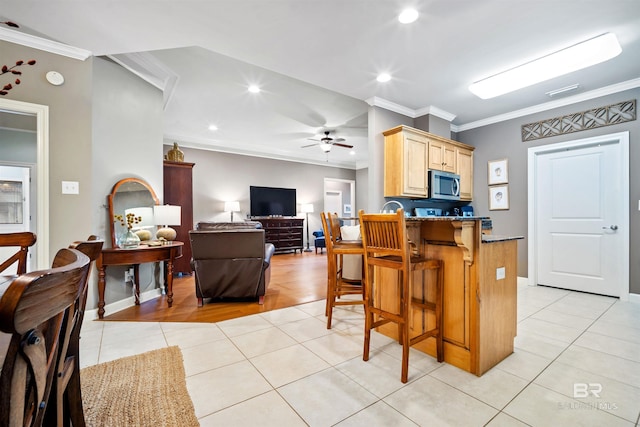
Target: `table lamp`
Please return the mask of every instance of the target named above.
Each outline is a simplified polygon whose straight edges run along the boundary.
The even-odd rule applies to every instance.
[[[306,236],[307,238],[306,247],[303,252],[311,252],[311,250],[309,244],[309,213],[313,213],[314,209],[313,204],[308,203],[310,204],[302,204],[301,207],[301,212],[306,214]]]
[[[173,205],[156,205],[154,208],[154,212],[155,224],[162,227],[156,232],[156,237],[159,239],[163,238],[168,241],[174,241],[178,233],[173,228],[169,227],[170,225],[177,226],[181,226],[181,207]]]
[[[240,206],[238,201],[226,201],[224,207],[224,211],[226,212],[230,212],[230,221],[233,222],[233,213],[235,212],[239,212],[240,210]]]

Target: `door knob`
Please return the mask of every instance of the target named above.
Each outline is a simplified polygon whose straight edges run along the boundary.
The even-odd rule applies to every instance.
[[[619,228],[618,227],[617,225],[612,225],[608,227],[601,227],[604,229],[610,229],[614,231],[615,231]]]

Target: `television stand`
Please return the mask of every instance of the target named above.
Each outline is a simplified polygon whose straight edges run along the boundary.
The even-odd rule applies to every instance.
[[[294,253],[299,249],[301,254],[303,250],[303,223],[304,219],[293,217],[251,217],[251,220],[260,222],[265,232],[265,242],[274,244],[276,252],[294,251]]]

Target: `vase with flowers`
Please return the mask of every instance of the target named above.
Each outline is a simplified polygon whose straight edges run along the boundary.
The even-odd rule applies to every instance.
[[[142,221],[142,217],[136,216],[132,213],[129,213],[123,216],[118,214],[114,216],[114,221],[119,222],[121,226],[126,227],[125,231],[121,234],[118,240],[118,246],[122,248],[129,249],[138,247],[140,243],[140,238],[132,230],[134,224],[138,224]]]

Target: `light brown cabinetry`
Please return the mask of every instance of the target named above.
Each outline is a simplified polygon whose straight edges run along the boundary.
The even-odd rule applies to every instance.
[[[457,173],[456,150],[455,146],[446,142],[433,139],[429,140],[428,163],[428,168],[430,169],[439,170],[452,173]]]
[[[443,316],[444,358],[446,362],[479,376],[487,371],[513,352],[513,342],[516,335],[517,279],[517,240],[513,238],[495,238],[483,243],[480,219],[456,220],[421,219],[407,222],[409,238],[414,242],[419,242],[419,251],[427,257],[443,260],[444,270],[444,295]],[[413,310],[411,318],[410,336],[418,335],[425,324],[427,330],[433,325],[433,318],[419,310]],[[384,286],[379,296],[383,305],[392,306],[398,302],[394,286]],[[431,355],[435,356],[435,339],[431,338],[413,346]],[[414,272],[413,297],[422,298],[421,276]],[[383,334],[397,338],[397,327],[385,325],[378,329]],[[386,282],[397,280],[395,276],[380,271],[376,271]],[[427,293],[424,297],[431,301],[434,296]]]
[[[385,137],[384,158],[384,197],[412,197],[417,198],[428,197],[428,169],[445,171],[460,175],[461,200],[471,201],[473,194],[473,147],[416,129],[403,125],[388,130],[382,133]]]
[[[456,147],[456,156],[457,174],[460,175],[460,200],[471,201],[473,198],[473,151],[466,148]]]
[[[385,197],[403,196],[408,197],[427,197],[428,183],[427,168],[427,153],[429,142],[425,136],[410,129],[402,130],[396,127],[392,132],[385,132],[385,144],[384,193]]]

